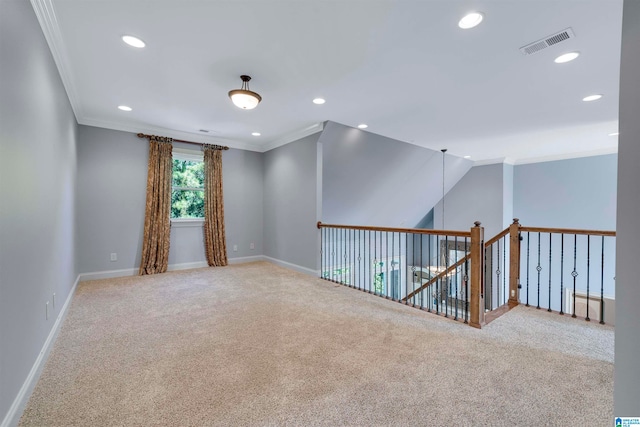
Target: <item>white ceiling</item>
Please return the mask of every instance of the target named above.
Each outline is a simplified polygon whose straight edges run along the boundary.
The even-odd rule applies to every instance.
[[[351,126],[368,123],[367,131],[434,149],[447,148],[452,155],[469,155],[479,163],[504,159],[516,163],[617,151],[617,138],[607,135],[617,131],[622,0],[210,0],[32,0],[60,72],[79,123],[127,131],[159,134],[193,141],[223,143],[232,147],[264,151],[313,132],[327,119]],[[240,110],[232,104],[226,93],[241,86],[240,74],[251,75],[250,88],[263,96],[263,102],[253,111]],[[526,57],[518,48],[570,27],[576,37]],[[486,16],[480,26],[469,30],[458,29],[457,22],[468,11],[481,10]],[[143,50],[129,47],[120,40],[123,34],[136,35],[148,44]],[[552,62],[559,54],[576,50],[582,53],[575,61],[561,65]],[[604,95],[600,101],[582,102],[582,98],[596,92]],[[314,105],[311,99],[320,96],[328,101],[323,105]],[[123,104],[134,108],[128,113],[115,108]]]

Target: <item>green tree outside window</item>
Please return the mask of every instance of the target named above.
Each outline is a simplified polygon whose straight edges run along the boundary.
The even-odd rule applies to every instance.
[[[184,218],[188,219],[195,218],[204,218],[204,163],[200,161],[196,161],[173,159],[172,189],[171,210],[171,219],[177,219]]]

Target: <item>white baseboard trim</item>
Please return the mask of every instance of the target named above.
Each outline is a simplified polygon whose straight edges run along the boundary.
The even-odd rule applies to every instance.
[[[33,390],[38,380],[64,320],[80,279],[80,275],[78,275],[60,312],[36,360],[4,419],[0,425],[0,427],[10,427],[17,426],[20,419]]]
[[[259,256],[240,257],[234,258],[229,258],[227,262],[231,265],[236,264],[241,264],[245,263],[262,261],[266,261],[265,257],[261,255],[257,255]]]
[[[80,281],[82,282],[90,280],[96,280],[121,277],[136,276],[139,272],[139,268],[128,268],[130,269],[113,270],[94,272],[84,273],[80,274]],[[168,265],[167,271],[173,271],[208,267],[208,263],[205,261],[198,261],[200,262],[195,262],[175,264]]]
[[[138,274],[138,268],[129,268],[131,269],[113,270],[94,272],[84,273],[80,274],[80,282],[92,280],[97,280],[111,278],[131,276],[134,276]]]
[[[200,262],[195,262],[176,264],[168,265],[167,271],[172,271],[183,270],[201,268],[208,267],[208,262],[206,261],[198,261]]]
[[[294,270],[311,276],[318,277],[320,273],[319,270],[314,270],[284,261],[276,259],[266,256],[264,256],[264,260],[280,266],[286,268]]]

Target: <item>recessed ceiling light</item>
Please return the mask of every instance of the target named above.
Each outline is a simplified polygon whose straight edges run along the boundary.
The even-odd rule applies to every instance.
[[[464,156],[465,159],[468,159],[472,157],[469,155]]]
[[[590,95],[583,98],[582,100],[586,102],[598,100],[603,97],[602,96],[601,94],[593,94],[595,95]]]
[[[365,124],[359,124],[357,127],[360,129],[365,129],[369,126]]]
[[[138,38],[133,36],[128,35],[124,35],[123,37],[122,35],[122,40],[127,44],[133,47],[140,48],[142,48],[146,46],[145,42]]]
[[[314,100],[313,98],[313,103],[319,105],[321,105],[325,103],[326,102],[325,99],[321,98],[315,98]]]
[[[565,63],[573,60],[577,58],[580,54],[579,52],[570,52],[559,56],[553,61],[556,63]]]
[[[123,111],[132,111],[132,108],[128,106],[123,105],[119,105],[121,106],[118,106],[118,110],[119,109]]]
[[[255,136],[261,136],[261,133],[257,132],[253,132],[252,135]]]
[[[609,133],[608,136],[618,136],[619,134],[619,132],[615,132],[613,133]]]
[[[473,12],[466,15],[459,21],[458,26],[463,29],[469,29],[474,27],[478,25],[482,22],[484,15],[480,12]]]

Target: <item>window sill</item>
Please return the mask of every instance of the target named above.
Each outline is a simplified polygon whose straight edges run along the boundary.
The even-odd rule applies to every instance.
[[[204,219],[202,218],[198,218],[196,219],[171,219],[171,224],[172,228],[193,227],[202,227],[204,224]]]

